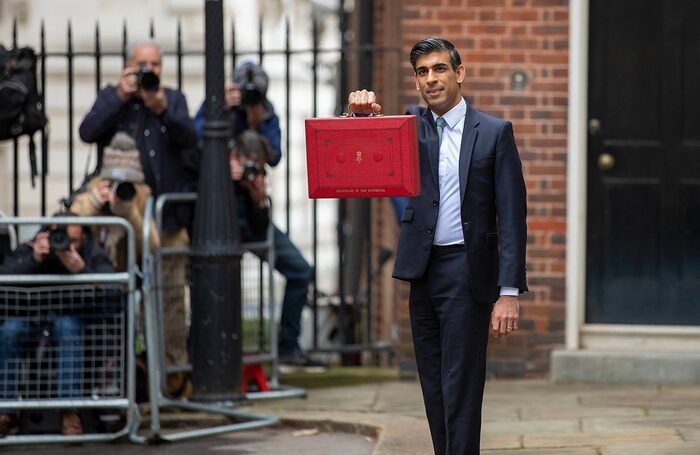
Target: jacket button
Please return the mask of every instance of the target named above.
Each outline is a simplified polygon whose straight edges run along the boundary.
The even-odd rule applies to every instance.
[[[437,207],[438,206],[438,202],[437,200],[433,200],[432,203],[433,207]]]
[[[432,236],[433,230],[430,226],[427,230],[427,232],[430,236],[431,234]]]

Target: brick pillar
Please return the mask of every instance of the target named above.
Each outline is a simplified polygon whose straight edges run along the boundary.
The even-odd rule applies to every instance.
[[[512,121],[523,165],[528,193],[528,246],[527,265],[530,293],[521,296],[521,331],[504,339],[490,339],[488,371],[493,376],[542,376],[548,372],[550,350],[564,343],[564,308],[566,220],[566,139],[568,64],[568,0],[406,0],[400,3],[400,32],[392,35],[399,38],[402,50],[397,70],[400,86],[398,109],[389,113],[402,113],[406,105],[420,102],[412,80],[412,73],[407,55],[415,41],[430,36],[441,36],[453,42],[459,51],[467,71],[463,92],[473,106],[480,110]],[[393,287],[393,297],[386,292],[380,296],[384,305],[388,297],[393,299],[398,360],[408,375],[413,353],[408,322],[407,285],[397,282]],[[381,75],[390,72],[377,65],[377,90],[383,89]],[[385,14],[389,9],[381,2],[376,2],[377,15]],[[388,38],[378,32],[376,44],[386,44]],[[385,219],[393,216],[387,203]]]

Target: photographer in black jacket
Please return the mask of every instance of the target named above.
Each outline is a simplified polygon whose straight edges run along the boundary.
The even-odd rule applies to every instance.
[[[91,273],[114,273],[114,269],[104,251],[92,240],[89,230],[77,225],[51,226],[43,228],[31,241],[21,245],[5,257],[0,267],[0,274],[68,274]],[[58,386],[58,397],[66,399],[81,397],[82,343],[82,322],[79,316],[72,314],[63,314],[51,319],[51,332],[57,344]],[[19,379],[17,374],[19,370],[17,359],[21,357],[27,343],[39,329],[25,318],[6,316],[0,328],[0,399],[17,399]],[[81,419],[75,410],[64,410],[62,418],[62,434],[67,435],[78,435],[83,433]],[[17,429],[18,421],[14,410],[0,410],[0,438]],[[77,216],[71,213],[64,213],[59,216]]]

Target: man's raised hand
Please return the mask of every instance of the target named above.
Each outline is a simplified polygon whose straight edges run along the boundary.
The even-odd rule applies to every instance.
[[[381,105],[378,105],[376,96],[374,92],[363,89],[356,91],[350,93],[348,99],[348,107],[350,111],[356,115],[363,115],[378,114],[381,110]]]

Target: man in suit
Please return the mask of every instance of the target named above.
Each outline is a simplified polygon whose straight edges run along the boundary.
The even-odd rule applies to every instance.
[[[417,365],[435,454],[479,454],[482,403],[489,325],[493,336],[507,335],[518,329],[518,294],[527,290],[525,274],[526,224],[526,190],[511,123],[477,111],[464,100],[460,90],[466,71],[454,46],[444,39],[429,38],[416,43],[410,53],[416,87],[428,107],[411,106],[406,113],[416,115],[420,156],[421,195],[411,198],[403,213],[393,277],[411,282],[409,307]],[[373,92],[362,90],[349,94],[349,108],[356,115],[371,115],[381,109]]]

